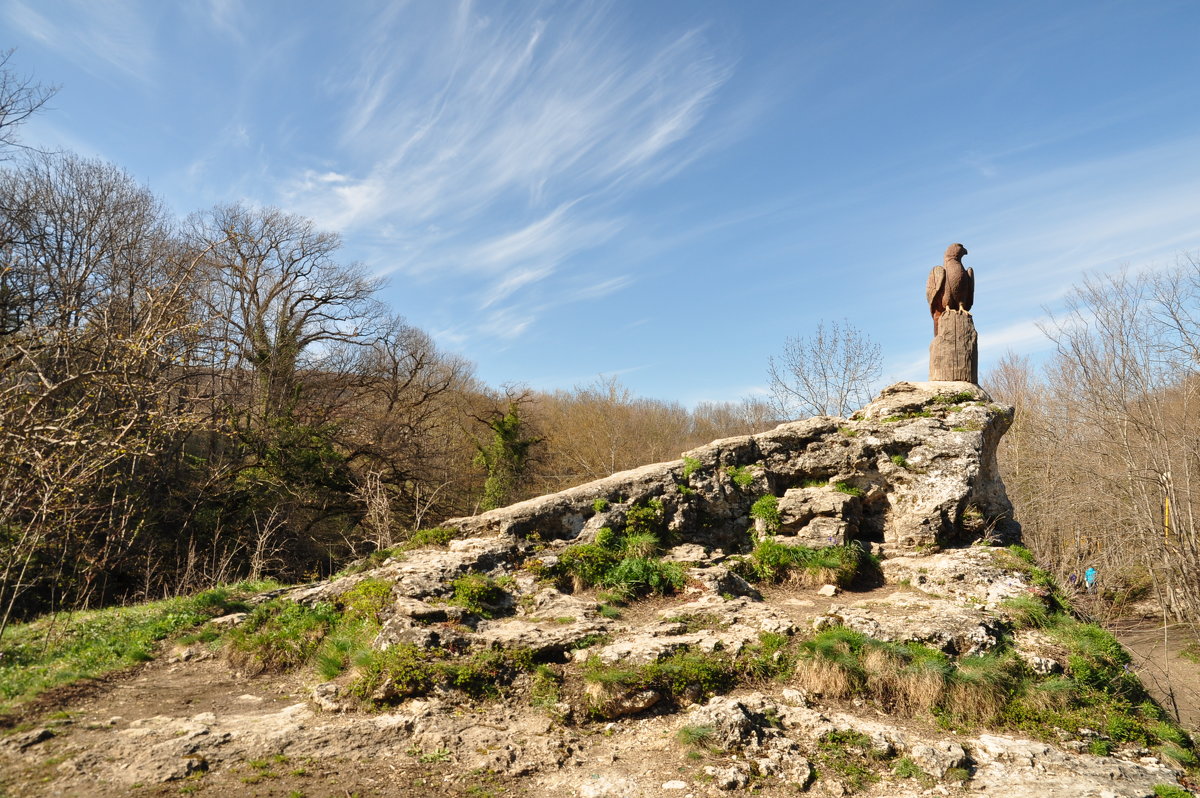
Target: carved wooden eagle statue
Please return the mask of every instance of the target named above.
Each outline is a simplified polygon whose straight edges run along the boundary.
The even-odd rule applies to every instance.
[[[926,288],[926,296],[934,323],[934,337],[938,332],[938,321],[946,310],[969,311],[973,305],[974,287],[974,269],[962,267],[961,258],[969,252],[962,244],[954,243],[947,248],[943,265],[934,267],[928,276]]]

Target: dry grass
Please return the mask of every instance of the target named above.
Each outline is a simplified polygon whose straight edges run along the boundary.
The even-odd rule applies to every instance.
[[[797,663],[794,674],[794,681],[804,689],[815,695],[836,699],[847,698],[857,692],[857,684],[850,671],[838,662],[827,659],[814,659],[802,659]]]

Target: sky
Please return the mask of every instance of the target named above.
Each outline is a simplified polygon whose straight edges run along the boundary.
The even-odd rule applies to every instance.
[[[885,382],[925,378],[932,326],[923,293],[927,273],[951,242],[963,242],[976,275],[975,314],[983,372],[1008,350],[1040,359],[1053,347],[1038,328],[1084,274],[1122,269],[1167,269],[1200,247],[1200,8],[1191,0],[988,2],[691,0],[534,2],[219,0],[0,0],[0,49],[17,48],[10,65],[60,90],[21,134],[25,143],[115,162],[162,197],[179,216],[235,200],[303,214],[343,237],[342,257],[388,279],[380,298],[446,349],[471,360],[486,383],[564,390],[613,375],[637,394],[691,405],[764,394],[769,360],[790,336],[809,336],[820,322],[846,322],[882,345]]]

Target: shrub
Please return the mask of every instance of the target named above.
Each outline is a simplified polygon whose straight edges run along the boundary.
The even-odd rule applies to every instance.
[[[592,504],[592,508],[595,513],[601,513],[607,511],[609,504],[608,500],[604,498],[596,498]]]
[[[765,533],[769,535],[774,535],[780,530],[781,518],[778,506],[778,498],[771,494],[766,494],[755,501],[750,510],[750,517],[762,521]]]
[[[623,534],[628,537],[647,534],[661,537],[665,532],[665,509],[663,503],[660,499],[651,499],[640,505],[636,504],[630,507],[626,512]]]
[[[329,603],[317,603],[311,607],[287,600],[277,599],[260,605],[253,610],[241,624],[230,632],[227,639],[227,655],[234,664],[256,671],[282,671],[297,667],[310,659],[328,632],[335,627],[341,616]]]
[[[684,457],[683,459],[684,465],[682,475],[685,480],[689,480],[691,476],[701,468],[701,462],[698,458],[692,457]]]
[[[833,487],[837,491],[848,495],[860,497],[864,495],[864,491],[862,489],[852,485],[848,482],[844,481],[841,481],[834,483]]]
[[[1095,624],[1084,624],[1066,620],[1050,629],[1050,634],[1068,649],[1067,673],[1076,681],[1094,690],[1140,703],[1147,699],[1144,689],[1129,667],[1131,660],[1130,655],[1110,633]]]
[[[560,555],[558,567],[574,578],[576,590],[601,583],[605,575],[621,561],[620,555],[608,547],[598,543],[580,544],[566,547]]]
[[[507,591],[493,578],[482,574],[473,573],[465,575],[451,583],[453,592],[449,602],[483,618],[492,618],[498,615],[511,598]]]
[[[389,702],[409,696],[423,695],[431,691],[438,681],[438,674],[434,666],[435,659],[444,655],[439,649],[422,649],[412,644],[404,643],[395,645],[381,651],[374,650],[367,652],[355,662],[357,668],[355,676],[348,684],[348,691],[359,699]]]
[[[754,481],[754,475],[746,466],[727,466],[725,472],[737,487],[743,489],[749,487]]]

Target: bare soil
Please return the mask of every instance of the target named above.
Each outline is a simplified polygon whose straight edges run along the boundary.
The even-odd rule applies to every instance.
[[[1133,656],[1135,670],[1148,690],[1165,709],[1173,714],[1180,725],[1193,734],[1200,732],[1200,662],[1183,655],[1188,646],[1196,647],[1197,641],[1190,628],[1182,624],[1164,625],[1151,619],[1138,619],[1130,621],[1120,621],[1110,626],[1110,630]]]
[[[41,759],[15,755],[0,742],[0,796],[15,798],[52,795],[67,798],[100,798],[203,795],[248,798],[367,798],[399,796],[451,796],[524,795],[514,785],[490,774],[463,774],[439,757],[427,763],[400,750],[392,756],[365,760],[334,756],[293,758],[278,756],[218,768],[162,784],[129,787],[92,780],[70,768],[70,760],[79,750],[104,750],[106,738],[140,720],[158,716],[187,717],[207,712],[219,715],[266,715],[304,701],[302,683],[273,674],[249,678],[237,676],[223,660],[217,659],[170,663],[162,660],[91,687],[80,701],[64,690],[58,710],[40,701],[41,717],[27,717],[24,722],[7,730],[5,737],[13,741],[33,725],[50,729],[55,736],[36,745]]]

